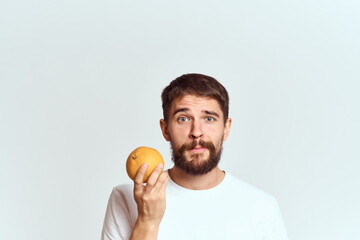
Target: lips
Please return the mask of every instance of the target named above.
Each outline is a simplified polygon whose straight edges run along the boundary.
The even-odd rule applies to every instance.
[[[189,144],[184,144],[183,146],[184,150],[182,151],[188,151],[194,153],[199,153],[203,152],[207,150],[210,150],[213,145],[209,142],[206,142],[202,140],[198,141],[195,140]]]
[[[208,148],[200,146],[196,146],[195,148],[190,148],[189,151],[194,152],[202,152],[206,150]]]

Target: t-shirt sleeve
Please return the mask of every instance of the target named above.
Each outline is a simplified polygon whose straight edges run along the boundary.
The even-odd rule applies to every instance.
[[[269,214],[267,223],[268,223],[265,227],[266,235],[265,240],[288,240],[287,232],[286,229],[281,213],[279,205],[275,198],[274,197],[272,203],[272,207]]]
[[[118,187],[113,188],[113,189],[109,199],[106,212],[101,236],[101,240],[129,240],[132,233],[134,213],[134,203],[130,200],[132,200],[132,196],[128,196],[130,195],[129,191],[125,191],[125,190]]]

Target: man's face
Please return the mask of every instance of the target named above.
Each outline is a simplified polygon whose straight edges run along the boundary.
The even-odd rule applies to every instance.
[[[219,104],[215,99],[190,95],[186,95],[173,101],[169,112],[168,125],[161,119],[161,126],[165,140],[170,141],[173,152],[173,159],[175,166],[187,173],[193,175],[199,175],[207,173],[216,167],[220,159],[222,143],[228,136],[231,123],[231,118],[224,123],[223,113]]]

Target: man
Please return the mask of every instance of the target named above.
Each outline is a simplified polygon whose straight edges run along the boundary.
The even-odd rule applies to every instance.
[[[186,74],[174,80],[163,90],[162,97],[163,117],[160,121],[160,126],[165,140],[170,142],[172,151],[173,168],[163,172],[161,165],[156,168],[151,175],[146,186],[142,181],[148,165],[143,165],[139,170],[132,185],[120,185],[114,188],[109,200],[102,233],[102,240],[114,239],[151,240],[155,239],[186,240],[238,239],[249,240],[286,240],[287,236],[277,202],[273,197],[219,169],[218,165],[221,156],[222,144],[228,137],[231,125],[231,120],[228,116],[229,97],[227,91],[218,81],[211,77],[199,74]]]

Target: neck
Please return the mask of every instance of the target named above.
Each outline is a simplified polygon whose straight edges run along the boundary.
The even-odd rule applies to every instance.
[[[212,170],[206,174],[200,175],[196,175],[196,176],[188,174],[184,172],[180,169],[175,166],[173,168],[169,169],[169,174],[172,180],[173,181],[177,184],[185,188],[193,190],[204,190],[212,188],[216,186],[221,183],[225,176],[225,172],[221,170],[217,167]]]

